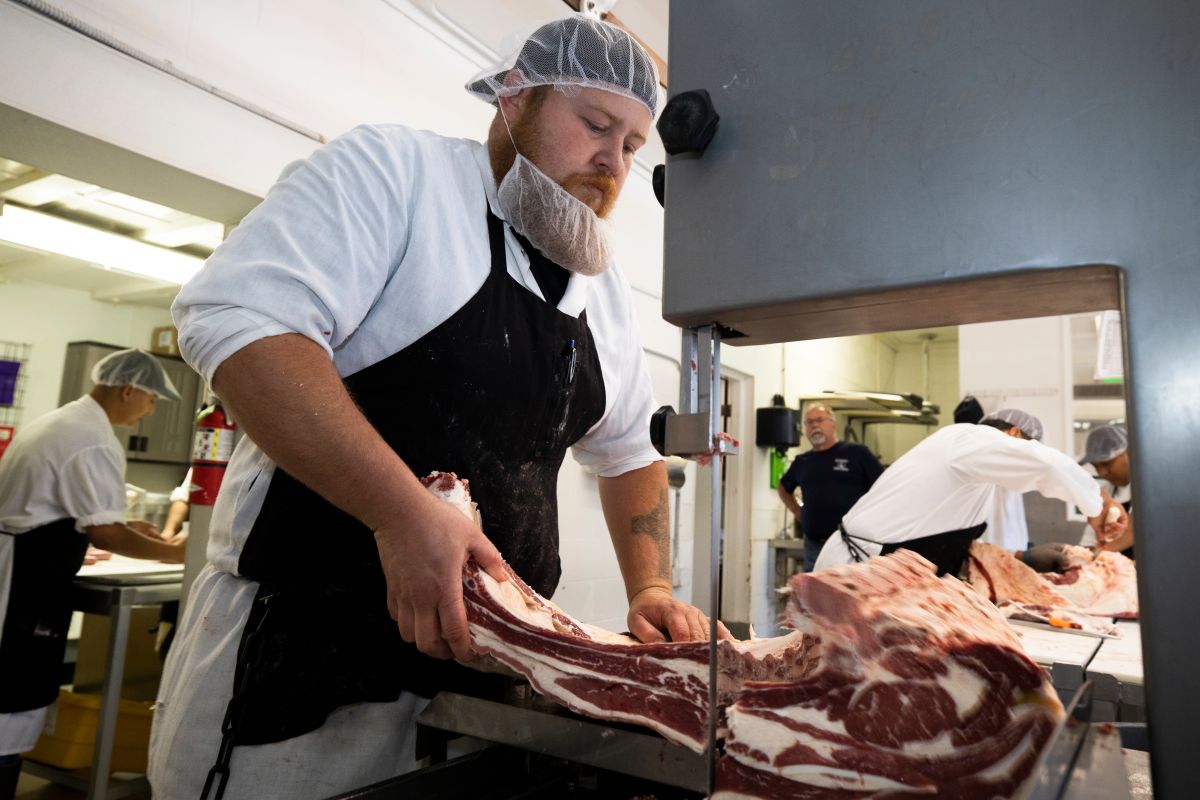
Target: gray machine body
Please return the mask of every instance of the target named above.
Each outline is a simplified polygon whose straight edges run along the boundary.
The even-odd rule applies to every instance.
[[[1195,351],[1200,339],[1200,2],[1109,0],[912,0],[896,2],[776,0],[688,0],[671,8],[670,92],[707,89],[721,118],[718,133],[702,157],[673,157],[667,165],[664,318],[686,328],[719,324],[726,344],[774,342],[1115,308],[1123,311],[1148,718],[1156,797],[1189,797],[1200,784],[1200,637],[1195,636],[1200,546],[1196,479],[1200,474],[1200,360]]]

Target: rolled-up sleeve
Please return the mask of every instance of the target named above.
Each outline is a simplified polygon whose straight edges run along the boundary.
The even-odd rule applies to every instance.
[[[125,465],[123,459],[108,446],[92,446],[78,451],[60,468],[57,477],[60,504],[75,521],[76,530],[82,533],[89,527],[125,522],[127,503],[125,492],[124,473]]]
[[[181,289],[172,309],[183,357],[211,384],[213,373],[226,358],[260,338],[296,332],[321,345],[330,354],[354,332],[379,296],[402,254],[410,224],[403,168],[408,164],[397,143],[370,126],[362,126],[320,148],[309,159],[289,165],[262,203],[251,212],[209,258],[199,273]]]

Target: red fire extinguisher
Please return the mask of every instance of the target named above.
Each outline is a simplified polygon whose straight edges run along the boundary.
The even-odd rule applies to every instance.
[[[189,501],[191,505],[213,506],[234,447],[235,422],[226,413],[219,401],[215,401],[211,404],[201,409],[196,417],[192,456],[192,477]]]

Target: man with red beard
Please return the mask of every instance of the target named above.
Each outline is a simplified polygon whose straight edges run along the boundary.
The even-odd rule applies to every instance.
[[[180,293],[173,310],[184,355],[212,386],[247,434],[232,459],[212,517],[208,564],[195,580],[163,678],[151,744],[150,778],[157,797],[197,797],[208,780],[208,797],[324,798],[413,769],[414,718],[434,692],[471,682],[472,673],[454,662],[472,658],[462,597],[461,568],[470,557],[502,581],[501,556],[535,589],[550,597],[560,579],[555,481],[567,448],[598,479],[600,496],[628,595],[628,630],[644,641],[705,639],[709,623],[700,611],[671,597],[666,472],[647,435],[652,400],[628,285],[612,262],[603,224],[648,133],[658,100],[658,76],[650,56],[625,32],[583,14],[540,27],[508,61],[469,82],[468,91],[498,107],[486,145],[392,125],[362,126],[292,166]],[[435,469],[466,477],[483,516],[483,531],[423,489],[416,478]]]

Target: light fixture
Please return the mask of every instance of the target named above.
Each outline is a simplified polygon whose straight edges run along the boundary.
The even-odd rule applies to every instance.
[[[200,258],[158,247],[57,217],[7,204],[0,204],[0,240],[28,248],[84,261],[110,270],[153,279],[181,286],[197,273],[204,262]]]

